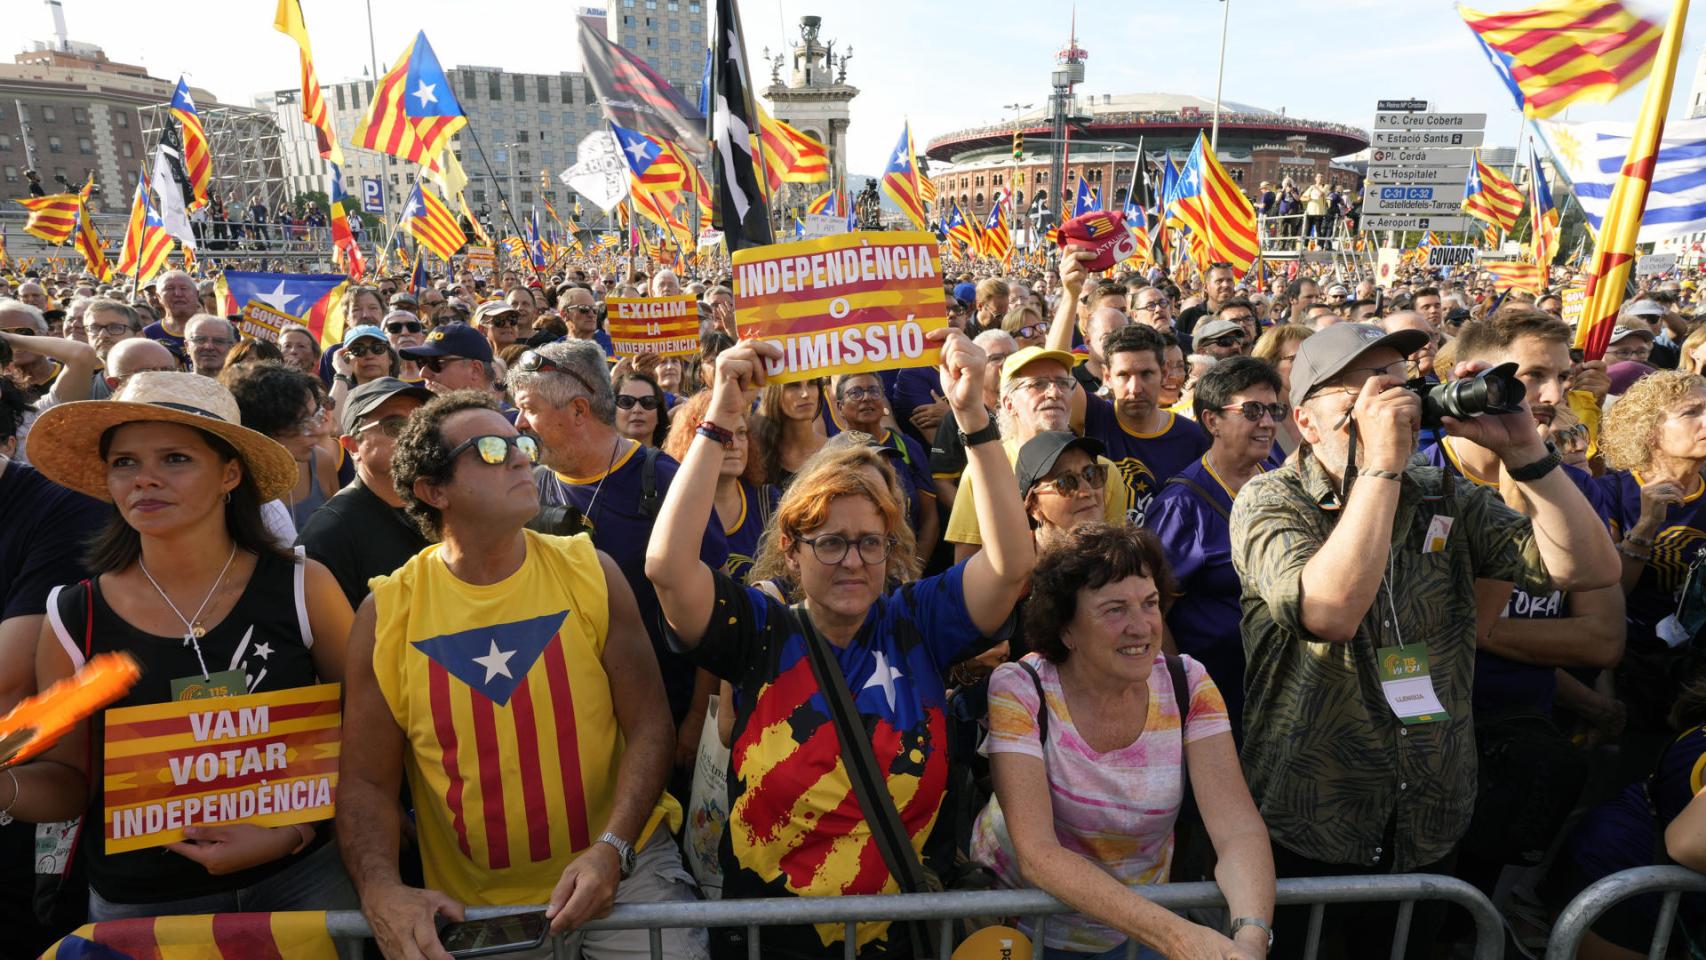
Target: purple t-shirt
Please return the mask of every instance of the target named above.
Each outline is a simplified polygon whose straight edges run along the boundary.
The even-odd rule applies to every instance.
[[[1630,626],[1628,641],[1631,649],[1657,649],[1655,630],[1659,622],[1677,611],[1677,593],[1686,581],[1689,568],[1706,548],[1706,488],[1697,488],[1685,496],[1683,502],[1669,507],[1659,533],[1655,535],[1651,559],[1644,567],[1634,589],[1627,596],[1626,613]],[[1640,490],[1644,478],[1632,472],[1618,471],[1601,476],[1597,481],[1609,508],[1609,520],[1619,532],[1627,532],[1638,521],[1641,513]]]
[[[1222,695],[1235,737],[1241,739],[1245,662],[1241,633],[1241,583],[1230,557],[1229,514],[1234,497],[1202,457],[1176,474],[1183,482],[1165,482],[1151,503],[1143,521],[1159,538],[1178,589],[1167,615],[1167,624],[1179,651],[1204,665]]]
[[[902,430],[928,448],[931,438],[924,437],[911,422],[911,416],[915,408],[922,405],[927,406],[935,401],[933,394],[941,391],[940,373],[933,367],[907,367],[898,370],[892,384],[885,383],[895,421]]]
[[[1151,435],[1132,432],[1119,422],[1112,402],[1094,395],[1086,395],[1084,435],[1101,441],[1106,448],[1106,456],[1115,463],[1130,493],[1132,523],[1141,523],[1150,503],[1166,481],[1200,458],[1207,451],[1210,442],[1205,432],[1192,420],[1167,412],[1162,428]]]
[[[880,444],[900,454],[889,458],[907,501],[908,519],[915,532],[919,529],[924,510],[935,508],[936,496],[933,477],[930,470],[928,450],[909,436],[888,429]]]

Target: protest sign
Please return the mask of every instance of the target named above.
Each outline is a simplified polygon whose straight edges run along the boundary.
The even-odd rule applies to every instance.
[[[464,265],[470,270],[483,273],[489,273],[496,267],[495,248],[483,246],[470,246],[464,250]]]
[[[1562,291],[1561,299],[1562,311],[1561,319],[1574,330],[1579,324],[1587,298],[1585,281],[1577,281],[1572,283]]]
[[[103,834],[107,854],[161,846],[184,838],[183,827],[239,822],[270,827],[323,820],[333,815],[341,732],[338,683],[255,694],[182,700],[107,710],[105,717]]]
[[[733,254],[737,322],[743,338],[765,340],[782,348],[783,358],[767,362],[767,375],[772,382],[788,382],[839,374],[935,364],[940,350],[925,335],[947,325],[938,240],[928,232],[861,231],[823,238],[743,249]]]
[[[252,300],[244,305],[238,327],[241,336],[248,339],[263,340],[275,343],[279,341],[284,324],[305,325],[302,319],[278,310],[258,300]]]
[[[700,336],[697,299],[690,295],[651,298],[608,298],[607,330],[618,358],[629,357],[648,352],[664,357],[697,355],[700,347]]]

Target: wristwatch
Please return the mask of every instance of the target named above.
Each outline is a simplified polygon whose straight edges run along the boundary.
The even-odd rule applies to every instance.
[[[636,864],[637,856],[632,846],[612,832],[606,831],[597,838],[595,842],[608,844],[615,849],[619,857],[621,877],[626,878],[631,874]]]
[[[970,433],[959,431],[959,438],[963,446],[967,448],[999,439],[1000,435],[999,428],[995,420],[991,418],[984,427]]]
[[[1262,930],[1267,934],[1268,948],[1272,949],[1274,941],[1274,934],[1271,926],[1266,921],[1253,917],[1238,917],[1231,922],[1230,933],[1234,938],[1242,927],[1253,926]]]

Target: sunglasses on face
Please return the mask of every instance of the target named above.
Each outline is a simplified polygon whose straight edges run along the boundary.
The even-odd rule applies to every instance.
[[[394,415],[365,423],[359,426],[355,432],[357,436],[373,430],[378,430],[384,435],[393,439],[399,436],[407,423],[408,417],[401,415]]]
[[[523,453],[531,464],[538,461],[538,442],[529,436],[517,434],[512,436],[486,435],[473,437],[460,443],[449,452],[448,457],[453,461],[470,448],[474,449],[482,461],[489,465],[501,465],[507,462],[509,449],[513,447]]]
[[[1076,495],[1083,486],[1093,490],[1100,490],[1105,487],[1107,475],[1105,465],[1098,463],[1092,463],[1076,473],[1068,473],[1040,481],[1035,485],[1039,488],[1049,489],[1064,497],[1071,497]]]
[[[448,364],[473,359],[471,358],[453,357],[428,357],[419,361],[422,367],[435,373],[442,373]]]
[[[646,411],[655,411],[660,407],[659,399],[654,395],[637,396],[631,395],[619,394],[614,399],[615,404],[619,409],[630,410],[637,406]]]
[[[577,313],[587,315],[595,313],[595,309],[591,306],[579,305],[572,305],[565,308],[566,310]]]
[[[1015,338],[1026,339],[1034,337],[1045,336],[1051,328],[1051,323],[1047,321],[1023,326],[1014,332]]]
[[[371,340],[361,340],[345,348],[345,354],[353,358],[358,358],[373,355],[381,355],[387,353],[388,347]]]
[[[1289,413],[1289,405],[1284,402],[1264,403],[1257,401],[1246,401],[1240,404],[1218,407],[1221,412],[1237,412],[1250,422],[1259,423],[1264,415],[1270,416],[1276,423],[1284,420]]]
[[[488,316],[480,322],[487,326],[497,328],[509,328],[517,326],[519,322],[518,316],[512,313],[506,313],[493,316]]]
[[[422,324],[417,321],[395,321],[386,324],[385,328],[387,332],[393,335],[400,334],[405,332],[412,333],[417,333],[422,332],[423,328]]]
[[[1229,348],[1240,347],[1245,343],[1245,338],[1239,335],[1232,334],[1205,341],[1203,345],[1220,348]]]

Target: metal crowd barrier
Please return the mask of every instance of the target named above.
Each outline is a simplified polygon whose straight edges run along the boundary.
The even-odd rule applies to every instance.
[[[1546,957],[1558,960],[1575,957],[1582,940],[1599,917],[1616,904],[1636,895],[1663,892],[1658,919],[1647,956],[1651,960],[1664,960],[1677,922],[1681,898],[1687,892],[1706,893],[1706,876],[1680,866],[1652,866],[1619,871],[1591,884],[1574,898],[1559,915],[1552,929],[1546,952]]]
[[[855,924],[870,921],[956,920],[971,917],[1023,917],[1031,919],[1033,943],[1044,942],[1048,918],[1074,911],[1044,891],[1031,889],[895,895],[769,899],[623,905],[615,908],[609,916],[586,925],[585,930],[649,930],[651,958],[663,960],[662,930],[687,927],[746,927],[749,959],[761,958],[761,929],[768,926],[831,923],[846,924],[845,955],[850,960],[855,956]],[[1474,960],[1500,960],[1504,942],[1503,920],[1491,902],[1470,884],[1455,878],[1427,873],[1370,876],[1282,879],[1277,884],[1276,901],[1279,906],[1310,905],[1305,958],[1312,960],[1318,956],[1325,908],[1328,904],[1398,902],[1399,906],[1390,957],[1403,960],[1415,902],[1435,899],[1457,904],[1469,911],[1475,927]],[[1200,882],[1141,887],[1144,897],[1170,910],[1225,907],[1225,899],[1216,883]],[[328,930],[345,957],[360,957],[361,941],[372,934],[362,914],[351,910],[327,913]],[[469,919],[539,911],[541,907],[469,908]],[[552,957],[579,957],[578,937],[554,939]],[[942,924],[936,958],[948,960],[954,947],[951,924]],[[1127,956],[1137,956],[1134,942]]]

